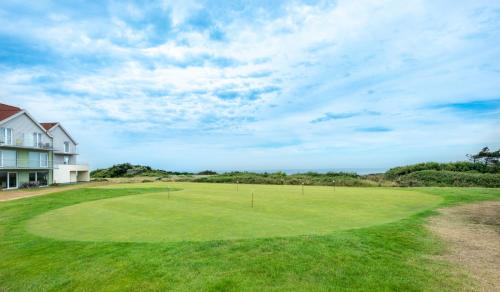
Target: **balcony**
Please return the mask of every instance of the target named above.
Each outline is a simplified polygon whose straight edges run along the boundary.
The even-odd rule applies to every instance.
[[[48,151],[53,150],[51,143],[38,143],[36,146],[32,141],[28,141],[24,139],[16,139],[13,144],[8,144],[3,141],[0,141],[0,147],[9,148],[25,149],[46,150]]]
[[[52,169],[53,165],[52,161],[37,160],[21,159],[5,159],[5,158],[0,160],[0,169],[21,169],[19,170],[26,169]]]

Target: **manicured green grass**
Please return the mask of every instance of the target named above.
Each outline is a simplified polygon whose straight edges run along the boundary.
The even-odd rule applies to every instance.
[[[39,219],[71,206],[84,206],[90,202],[111,202],[120,198],[129,200],[135,197],[164,203],[165,189],[157,185],[139,184],[135,185],[121,185],[117,188],[85,189],[68,191],[50,195],[0,203],[0,290],[148,290],[343,290],[399,290],[403,291],[434,290],[455,291],[470,283],[466,277],[457,276],[454,268],[432,257],[442,250],[442,244],[425,229],[424,224],[427,216],[433,214],[434,202],[418,203],[416,209],[402,211],[407,218],[398,220],[398,215],[349,230],[325,229],[324,234],[229,240],[192,241],[167,241],[173,238],[154,239],[150,242],[104,242],[102,237],[97,241],[69,241],[39,236],[28,231]],[[395,197],[407,195],[410,201],[418,201],[418,194],[438,196],[443,199],[439,206],[471,201],[500,199],[500,189],[478,189],[430,188],[396,191]],[[207,201],[198,197],[191,187],[209,193],[212,185],[175,185],[182,190],[171,192],[171,201],[186,201],[186,207],[205,208]],[[227,209],[242,208],[247,199],[240,199],[218,192],[209,197],[229,200]],[[281,195],[288,199],[300,195],[300,187],[285,186]],[[372,195],[359,195],[376,202],[384,189],[366,189],[368,193],[373,190]],[[254,211],[269,216],[266,212],[257,210],[264,199],[257,190]],[[410,206],[404,200],[394,204],[394,210],[404,209]],[[287,220],[296,220],[288,214],[292,212],[289,204],[282,215]],[[358,191],[345,190],[344,196],[355,198]],[[249,186],[240,186],[241,197]],[[301,213],[309,224],[315,221]],[[221,188],[231,188],[235,185],[216,185]],[[320,204],[311,206],[316,210],[322,210]],[[285,194],[287,187],[296,194]],[[136,204],[141,201],[132,200],[127,203]],[[328,226],[329,222],[321,221],[323,226]],[[269,231],[275,227],[264,225]],[[363,213],[355,209],[353,213]],[[254,235],[258,230],[250,230]],[[69,223],[59,222],[61,226]]]
[[[149,186],[167,188],[167,186],[182,188],[177,192],[159,192],[94,201],[57,209],[39,216],[28,222],[28,230],[40,236],[66,240],[142,242],[165,241],[202,241],[228,239],[242,239],[327,234],[335,231],[376,225],[398,220],[436,205],[443,199],[439,197],[401,189],[353,188],[305,187],[303,195],[301,186],[240,185],[237,189],[234,185],[182,183],[168,185],[156,183]],[[252,192],[254,197],[252,206]]]

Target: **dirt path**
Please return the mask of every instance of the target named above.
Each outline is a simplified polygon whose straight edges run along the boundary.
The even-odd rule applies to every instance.
[[[103,185],[108,184],[105,182],[101,182],[97,183],[82,183],[64,186],[50,187],[36,189],[22,190],[0,191],[0,202],[13,200],[36,196],[44,195],[56,192],[70,190],[87,187],[91,187]]]
[[[450,244],[446,253],[443,257],[450,262],[455,263],[467,270],[477,283],[477,290],[482,291],[500,291],[500,201],[486,202],[442,209],[438,211],[442,214],[432,218],[430,222],[430,229]]]

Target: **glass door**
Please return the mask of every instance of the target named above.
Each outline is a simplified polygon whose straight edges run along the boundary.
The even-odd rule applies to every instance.
[[[17,173],[11,172],[9,172],[8,175],[8,188],[16,188],[18,187],[17,182]]]
[[[0,185],[1,189],[6,189],[8,186],[8,177],[7,172],[1,171],[0,171]]]

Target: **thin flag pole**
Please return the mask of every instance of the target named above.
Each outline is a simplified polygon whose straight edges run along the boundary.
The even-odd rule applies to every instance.
[[[169,200],[170,198],[170,189],[171,188],[167,187],[168,197]]]
[[[304,184],[302,181],[302,195],[304,195]]]
[[[252,190],[252,197],[251,206],[253,209],[254,205],[254,193]]]

